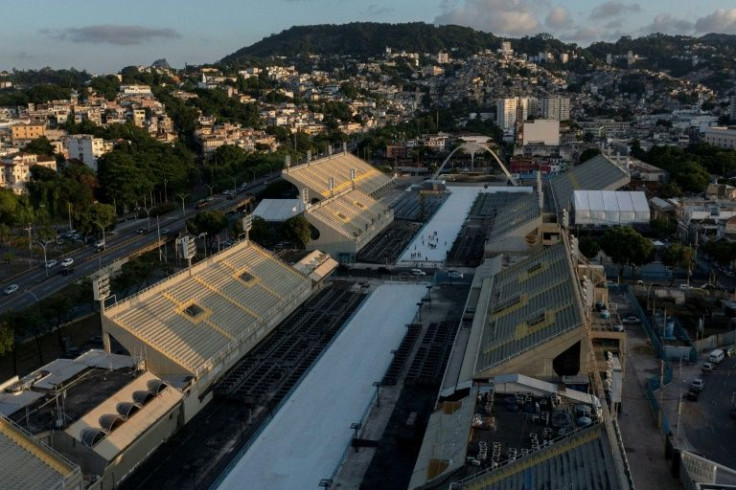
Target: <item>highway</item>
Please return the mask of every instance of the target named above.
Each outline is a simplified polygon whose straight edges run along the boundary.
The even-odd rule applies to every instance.
[[[197,202],[187,203],[184,217],[181,207],[158,218],[158,229],[161,235],[159,239],[157,228],[157,221],[155,217],[136,219],[118,223],[114,230],[105,233],[106,248],[98,253],[92,245],[84,245],[62,258],[70,257],[74,259],[73,272],[68,275],[61,274],[63,267],[57,266],[46,270],[43,264],[6,280],[0,287],[4,288],[10,284],[18,284],[21,289],[10,295],[0,295],[0,314],[24,308],[58,291],[69,284],[91,275],[103,267],[123,258],[138,255],[163,244],[185,227],[185,219],[191,219],[198,211],[209,210],[217,210],[225,212],[242,207],[252,199],[252,195],[263,190],[271,182],[280,177],[280,171],[267,175],[238,190],[233,199],[229,199],[222,195],[213,196],[215,200],[204,209],[197,209]],[[142,235],[136,232],[141,228],[146,230]]]

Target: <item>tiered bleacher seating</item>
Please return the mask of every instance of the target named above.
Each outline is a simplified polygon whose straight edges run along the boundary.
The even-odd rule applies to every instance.
[[[136,305],[130,300],[110,308],[107,313],[113,321],[139,338],[145,343],[192,372],[225,349],[234,341],[250,344],[286,298],[309,293],[312,281],[253,244],[243,244],[240,248],[220,255],[206,266],[196,269],[192,276],[180,274],[155,287],[156,293],[147,292],[146,300]]]
[[[484,329],[476,370],[488,369],[540,344],[553,337],[576,328],[582,325],[582,314],[576,299],[569,257],[563,243],[534,253],[526,259],[495,274],[489,307],[489,320]]]
[[[353,186],[350,176],[351,169],[355,169],[355,188],[371,195],[377,194],[391,183],[391,178],[385,175],[366,162],[348,153],[341,153],[314,160],[310,162],[288,168],[282,173],[285,179],[300,187],[307,187],[310,191],[310,196],[322,199],[349,189]],[[334,186],[332,190],[329,189],[329,182],[330,178],[334,179]]]

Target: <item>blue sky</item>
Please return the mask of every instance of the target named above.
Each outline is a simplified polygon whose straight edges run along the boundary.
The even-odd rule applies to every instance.
[[[337,24],[359,21],[389,22],[393,23],[418,21],[437,24],[456,24],[511,37],[547,32],[565,41],[574,41],[585,47],[596,40],[614,40],[623,35],[639,36],[653,32],[696,35],[712,32],[736,34],[736,5],[734,0],[641,0],[637,1],[569,0],[191,0],[75,0],[71,2],[56,0],[27,0],[2,6],[3,28],[0,32],[0,69],[35,69],[43,67],[86,69],[94,73],[116,72],[124,66],[150,63],[159,58],[166,58],[173,67],[216,61],[226,55],[294,25]]]

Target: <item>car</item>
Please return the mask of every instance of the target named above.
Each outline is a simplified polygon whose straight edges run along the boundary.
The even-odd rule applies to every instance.
[[[461,272],[455,270],[451,270],[449,271],[448,272],[448,277],[455,279],[462,279],[464,276],[465,275]]]
[[[140,235],[144,234],[146,230],[144,229],[146,228],[138,228],[136,231],[137,234]]]
[[[716,365],[710,362],[704,362],[701,368],[701,371],[703,375],[709,375],[714,370],[715,366]]]
[[[614,324],[612,327],[614,331],[619,332],[624,332],[624,326],[621,324]]]
[[[55,267],[58,263],[58,261],[54,259],[53,259],[46,261],[46,268],[51,268]]]
[[[691,401],[698,401],[699,393],[699,391],[693,390],[691,388],[686,395],[686,398]]]
[[[705,381],[701,378],[694,378],[690,386],[690,390],[699,392],[703,390],[705,385]]]
[[[692,287],[687,284],[679,284],[679,289],[685,290],[692,289],[690,288]]]
[[[105,246],[105,241],[103,240],[99,240],[95,242],[94,242],[93,246],[96,248],[104,248]]]
[[[4,289],[3,292],[6,295],[10,295],[16,292],[21,288],[18,284],[11,284]]]
[[[641,320],[638,316],[634,315],[628,315],[622,319],[622,323],[625,324],[640,324]]]
[[[425,276],[426,274],[426,272],[420,269],[411,269],[411,274],[415,276]]]
[[[74,259],[70,257],[68,258],[66,258],[61,261],[61,266],[66,268],[67,267],[71,266],[74,262]]]
[[[76,270],[72,267],[66,267],[64,268],[63,268],[59,271],[61,275],[68,276],[72,275],[75,271]]]

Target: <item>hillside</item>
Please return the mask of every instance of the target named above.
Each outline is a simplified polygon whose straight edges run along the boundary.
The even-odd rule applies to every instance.
[[[424,23],[386,24],[380,23],[351,23],[343,25],[328,25],[296,26],[268,37],[248,47],[243,48],[223,58],[220,62],[230,64],[238,64],[252,58],[262,58],[274,56],[294,57],[298,54],[339,55],[347,55],[363,58],[382,55],[387,45],[397,51],[428,53],[435,53],[444,49],[457,48],[457,55],[462,56],[473,53],[480,49],[494,49],[500,47],[500,40],[494,35],[459,26],[443,26],[437,27]]]
[[[668,35],[658,33],[638,38],[623,37],[614,43],[598,42],[591,45],[587,50],[600,61],[605,61],[607,53],[617,56],[625,55],[630,51],[643,59],[636,63],[638,67],[664,71],[678,77],[694,72],[706,69],[716,71],[731,70],[735,67],[736,53],[736,36],[723,34],[708,34],[701,37],[695,37],[679,35]]]

